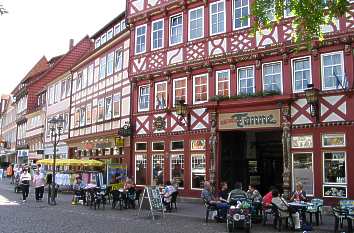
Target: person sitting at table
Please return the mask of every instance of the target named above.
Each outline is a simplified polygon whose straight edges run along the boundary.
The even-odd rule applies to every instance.
[[[81,176],[77,175],[75,179],[76,179],[74,185],[73,184],[74,196],[72,202],[73,205],[77,204],[80,198],[81,199],[84,201],[84,198],[85,194],[84,189],[86,186],[86,185],[83,181],[81,177]]]
[[[225,182],[221,182],[221,191],[219,193],[219,200],[222,202],[227,203],[228,193],[228,184]]]
[[[170,181],[167,181],[165,184],[165,186],[162,193],[163,193],[162,200],[165,206],[167,211],[171,211],[171,207],[170,202],[171,204],[172,194],[177,191],[176,190],[174,186],[172,185]]]
[[[278,208],[280,217],[289,217],[290,212],[289,208],[289,204],[287,203],[285,199],[279,196],[279,191],[276,189],[275,188],[272,192],[272,204],[276,206]],[[300,222],[299,213],[297,212],[293,213],[291,213],[294,224],[295,231],[296,230],[300,230],[301,226],[300,227]]]
[[[132,180],[133,179],[127,178],[124,185],[123,190],[123,199],[125,204],[125,208],[130,208],[130,207],[134,209],[135,208],[135,204],[136,190],[135,185]]]
[[[269,207],[271,205],[272,201],[272,190],[276,188],[273,186],[271,186],[270,190],[264,197],[263,196],[262,203],[264,207]]]
[[[250,183],[249,188],[247,192],[247,198],[251,199],[253,201],[251,202],[256,202],[261,203],[262,201],[262,197],[258,190],[256,189],[255,185],[251,184]]]
[[[293,191],[292,197],[291,195],[290,201],[305,201],[307,200],[306,196],[306,192],[304,191],[303,190],[303,186],[301,182],[297,182],[296,185],[296,189],[294,193]]]
[[[236,182],[234,188],[230,193],[228,197],[228,202],[230,202],[230,199],[233,198],[247,198],[247,194],[242,189],[242,183],[240,182]]]
[[[226,219],[227,210],[229,207],[230,206],[226,203],[224,203],[216,199],[211,190],[212,190],[211,185],[209,181],[205,181],[204,184],[204,188],[201,194],[201,197],[205,203],[206,202],[209,205],[215,206],[217,210],[217,214],[216,219],[218,221],[222,221]]]

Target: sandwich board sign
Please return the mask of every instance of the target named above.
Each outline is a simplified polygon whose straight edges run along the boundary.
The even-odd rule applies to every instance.
[[[145,186],[144,189],[141,202],[140,201],[139,213],[137,214],[140,214],[142,208],[143,202],[147,199],[149,202],[150,213],[152,217],[153,221],[155,219],[155,215],[162,214],[162,217],[164,217],[164,207],[160,193],[159,187],[155,186]]]

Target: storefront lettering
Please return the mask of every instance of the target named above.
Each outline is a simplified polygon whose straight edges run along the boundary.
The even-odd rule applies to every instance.
[[[277,123],[277,122],[274,118],[273,114],[267,115],[252,116],[248,116],[248,113],[241,113],[239,114],[234,114],[232,117],[236,122],[237,127],[244,128],[242,127],[253,125],[273,125]]]

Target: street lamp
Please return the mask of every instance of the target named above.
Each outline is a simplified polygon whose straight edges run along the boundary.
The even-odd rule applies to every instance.
[[[62,133],[64,120],[62,116],[57,117],[59,118],[54,117],[48,121],[48,122],[50,126],[51,138],[53,145],[53,166],[52,187],[49,187],[50,199],[50,204],[55,205],[56,205],[55,197],[56,195],[55,189],[56,189],[55,185],[56,167],[56,156],[57,146],[60,140],[60,137]]]
[[[181,125],[186,125],[187,123],[187,127],[189,127],[190,117],[188,112],[187,105],[185,102],[185,100],[181,99],[182,100],[177,100],[175,105],[176,113],[180,118],[178,123]],[[185,122],[184,124],[182,121],[182,119]]]
[[[316,88],[315,88],[313,84],[309,84],[308,83],[307,88],[305,91],[305,95],[307,102],[310,106],[310,112],[312,117],[316,117],[317,120],[318,116],[318,108],[319,94],[319,90]]]

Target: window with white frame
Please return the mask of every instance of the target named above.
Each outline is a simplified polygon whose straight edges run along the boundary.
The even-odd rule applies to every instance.
[[[80,126],[84,126],[85,125],[86,113],[86,107],[82,107],[80,110]]]
[[[165,81],[163,82],[159,82],[155,84],[155,109],[159,110],[160,109],[165,109],[167,106],[167,82]]]
[[[105,102],[105,120],[107,120],[111,119],[112,115],[112,97],[110,96],[108,97],[106,97]]]
[[[184,155],[182,154],[171,154],[170,159],[170,176],[171,180],[175,180],[177,183],[179,188],[183,188],[184,186]]]
[[[220,71],[216,71],[216,94],[220,96],[229,96],[230,94],[230,71],[228,70],[224,70]]]
[[[98,121],[102,121],[104,117],[104,99],[99,99],[98,102]]]
[[[120,94],[117,94],[113,95],[113,117],[119,117],[120,115],[120,106],[121,96]]]
[[[105,78],[106,72],[106,56],[104,56],[100,58],[99,71],[99,79],[101,79]]]
[[[86,119],[86,123],[87,125],[91,124],[92,109],[92,105],[91,104],[87,104],[87,108]]]
[[[147,158],[146,154],[136,154],[135,157],[135,183],[138,185],[145,185],[147,184],[146,180],[147,174]]]
[[[123,68],[123,49],[118,49],[120,50],[116,50],[115,53],[115,62],[114,66],[115,68],[115,72],[121,71]]]
[[[180,151],[184,150],[184,141],[182,140],[180,141],[172,141],[171,144],[171,151]]]
[[[72,80],[70,77],[68,80],[67,78],[66,91],[66,97],[69,97],[71,94],[71,84],[72,86],[71,82],[72,84]]]
[[[311,71],[311,61],[310,57],[304,57],[306,58],[293,59],[292,61],[293,77],[293,90],[295,93],[298,92],[302,92],[306,89],[307,89],[308,84],[312,84]]]
[[[121,27],[120,23],[119,23],[115,25],[114,30],[114,35],[116,35],[121,32]]]
[[[107,36],[105,32],[101,37],[101,45],[105,43],[106,43],[107,39]]]
[[[159,20],[152,22],[152,49],[158,49],[163,47],[164,29],[164,22],[162,18],[161,20]]]
[[[335,197],[347,197],[346,191],[347,179],[346,156],[346,152],[334,151],[328,151],[323,153],[323,169],[324,185],[324,196]]]
[[[150,86],[148,85],[144,85],[146,86],[140,86],[139,89],[139,96],[138,111],[147,111],[149,110],[150,94]]]
[[[54,88],[56,87],[52,86],[49,88],[49,96],[48,94],[49,98],[49,102],[48,100],[49,104],[50,105],[54,103],[54,91],[55,93]]]
[[[291,11],[290,7],[291,1],[289,0],[284,0],[284,16],[286,17],[290,17],[294,16],[292,12]]]
[[[202,189],[205,180],[206,172],[206,165],[205,154],[192,154],[191,157],[191,188],[194,189]]]
[[[292,180],[293,180],[292,185],[294,191],[297,182],[301,182],[303,185],[303,189],[306,193],[307,195],[312,196],[314,195],[314,183],[313,162],[313,154],[308,152],[297,152],[292,155],[293,160],[292,163],[293,167],[292,170],[293,175]]]
[[[267,91],[271,91],[282,92],[282,63],[280,62],[276,62],[272,63],[268,63],[263,65],[263,90],[267,92]]]
[[[347,85],[344,82],[344,67],[343,52],[336,52],[334,53],[323,54],[321,55],[322,73],[322,89],[325,90],[340,89],[343,85],[343,87]]]
[[[80,91],[81,89],[82,78],[83,74],[82,71],[78,73],[76,81],[76,91]]]
[[[213,35],[221,33],[224,33],[226,28],[225,11],[225,1],[223,0],[221,0],[210,4],[210,34]]]
[[[99,37],[97,40],[96,38],[95,44],[95,48],[96,48],[100,47],[101,43],[101,41]]]
[[[255,93],[255,82],[254,67],[252,66],[248,67],[237,68],[238,80],[238,93],[241,94],[250,94]]]
[[[189,34],[189,40],[193,40],[198,39],[203,37],[204,31],[204,8],[203,6],[201,7],[197,7],[199,8],[189,10],[189,31],[188,36]]]
[[[174,45],[182,42],[183,40],[183,18],[182,14],[177,14],[179,15],[172,16],[170,19],[170,45]]]
[[[152,180],[152,185],[156,185],[161,186],[163,185],[163,181],[164,165],[164,155],[162,154],[154,154],[152,157],[152,175],[153,173]]]
[[[233,28],[235,29],[239,29],[244,28],[249,26],[249,0],[233,0],[233,18],[234,16],[233,23]]]
[[[107,32],[107,41],[111,39],[112,39],[113,35],[113,28],[111,29]]]
[[[126,27],[126,22],[124,18],[121,22],[121,30],[123,31]]]
[[[80,108],[77,108],[75,111],[74,119],[75,121],[75,127],[79,127],[80,125]]]
[[[136,28],[136,43],[135,52],[136,54],[143,53],[146,51],[146,25],[143,25]]]
[[[187,79],[185,78],[179,78],[181,79],[177,79],[173,80],[173,87],[174,97],[173,106],[174,104],[174,107],[178,100],[179,101],[183,100],[183,101],[187,102]]]
[[[107,76],[113,74],[114,57],[114,52],[112,52],[108,54],[107,57]]]
[[[82,71],[82,89],[86,88],[87,84],[87,68],[84,68]]]
[[[324,133],[326,134],[322,134],[322,147],[345,147],[346,145],[345,133]]]
[[[66,88],[67,80],[62,80],[61,83],[61,99],[67,98],[66,97]]]
[[[92,85],[94,80],[94,64],[90,64],[88,67],[88,86]]]
[[[208,74],[201,74],[203,75],[194,76],[193,79],[193,90],[194,88],[193,97],[193,102],[196,103],[202,103],[208,101]]]
[[[60,82],[57,82],[55,85],[55,103],[58,103],[60,101],[61,93],[61,86]]]
[[[274,4],[270,4],[265,10],[265,14],[266,16],[270,21],[274,21],[275,19],[275,6]]]

